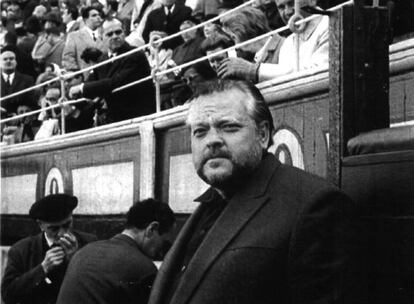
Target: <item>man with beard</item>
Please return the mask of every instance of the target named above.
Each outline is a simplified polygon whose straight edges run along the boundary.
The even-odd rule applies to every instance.
[[[108,110],[108,118],[110,122],[115,122],[155,112],[155,92],[152,80],[148,80],[142,83],[114,93],[112,91],[121,86],[143,78],[149,76],[151,72],[148,62],[144,53],[140,51],[112,62],[103,66],[96,68],[87,81],[84,83],[71,87],[69,93],[71,98],[78,96],[89,98],[101,97],[106,99]],[[98,61],[103,61],[107,59],[127,52],[133,49],[129,44],[125,42],[125,34],[120,21],[116,19],[112,19],[104,22],[103,26],[104,42],[107,47],[108,51],[102,54]]]
[[[353,205],[348,197],[338,189],[317,177],[295,168],[281,164],[267,149],[272,144],[273,122],[271,114],[259,90],[248,82],[221,80],[205,83],[192,99],[187,120],[191,130],[191,143],[194,165],[198,175],[212,187],[197,199],[201,204],[185,224],[164,261],[153,287],[149,303],[153,304],[256,303],[348,303],[346,286],[352,281],[350,268]]]

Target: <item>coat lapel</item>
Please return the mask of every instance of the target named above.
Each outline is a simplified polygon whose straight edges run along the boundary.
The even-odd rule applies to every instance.
[[[249,179],[251,182],[241,191],[232,198],[223,212],[211,229],[202,243],[194,255],[184,274],[171,302],[175,304],[182,304],[187,302],[212,264],[226,247],[255,214],[260,209],[268,202],[268,198],[265,194],[268,184],[270,180],[280,163],[275,160],[274,156],[268,155],[262,162],[258,169]]]
[[[171,280],[173,279],[175,274],[175,270],[178,266],[177,261],[179,261],[181,255],[185,249],[187,243],[191,237],[193,232],[194,228],[203,212],[203,204],[201,204],[195,211],[187,221],[181,230],[169,252],[165,258],[159,271],[153,286],[151,296],[149,300],[148,304],[163,303],[163,297],[165,297],[171,284]]]
[[[240,201],[231,200],[221,216],[218,219],[196,252],[184,275],[171,303],[186,303],[199,284],[207,270],[229,243],[246,224],[249,220],[267,201],[266,197],[257,198]]]

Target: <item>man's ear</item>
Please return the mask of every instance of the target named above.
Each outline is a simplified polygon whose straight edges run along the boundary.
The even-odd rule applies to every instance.
[[[261,121],[258,125],[258,134],[262,148],[265,149],[269,148],[268,147],[268,144],[270,140],[270,132],[269,127],[270,129],[269,122],[267,121]]]
[[[39,220],[36,220],[37,223],[41,231],[44,232],[45,230],[45,228],[43,222]]]
[[[148,225],[145,230],[147,238],[148,237],[152,237],[153,233],[158,232],[159,227],[159,223],[156,221],[154,221],[149,224]]]

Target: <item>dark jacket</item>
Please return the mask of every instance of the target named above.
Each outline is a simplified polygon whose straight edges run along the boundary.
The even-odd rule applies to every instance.
[[[7,85],[5,80],[0,73],[1,83],[1,98],[11,94],[25,89],[34,85],[34,79],[30,76],[16,71],[11,86]],[[1,106],[6,109],[7,113],[12,113],[16,112],[18,105],[23,103],[27,104],[28,103],[33,103],[34,99],[34,90],[29,92],[25,93],[4,101],[2,101]]]
[[[142,253],[136,242],[126,235],[119,234],[111,239],[92,243],[86,246],[75,254],[70,263],[58,297],[57,304],[64,304],[80,303],[87,304],[116,304],[120,303],[125,304],[146,304],[153,281],[157,272],[155,265],[150,259]]]
[[[275,303],[280,304],[295,303],[343,303],[346,283],[350,282],[347,276],[351,253],[350,240],[353,231],[351,221],[353,205],[347,196],[321,179],[298,169],[280,164],[273,155],[268,155],[262,162],[259,168],[229,201],[226,207],[206,236],[186,268],[177,263],[182,256],[198,218],[207,204],[206,197],[210,197],[208,192],[200,198],[201,204],[183,227],[162,265],[153,287],[149,303],[154,304],[166,303],[166,298],[177,271],[181,272],[181,281],[171,298],[170,304],[243,303]]]
[[[55,271],[49,274],[52,284],[46,282],[46,276],[41,265],[46,253],[49,248],[43,233],[37,235],[25,238],[19,241],[11,247],[8,253],[8,260],[1,286],[1,293],[5,304],[18,303],[29,303],[33,304],[50,303],[55,303],[63,278],[67,265],[64,265]],[[77,231],[72,231],[78,241],[80,247],[88,243],[97,239],[94,235]]]
[[[145,55],[143,52],[138,52],[95,69],[84,86],[83,91],[83,96],[89,98],[102,97],[106,100],[108,108],[108,115],[113,122],[132,118],[153,113],[155,112],[155,90],[151,79],[139,84],[113,94],[112,90],[124,85],[143,78],[149,76],[151,72],[149,64]],[[126,43],[120,48],[118,55],[129,51],[134,48]],[[106,53],[101,56],[99,61],[103,61],[109,58]]]
[[[179,32],[179,28],[183,21],[188,20],[191,16],[192,11],[191,8],[177,3],[173,11],[171,16],[168,21],[163,6],[150,12],[147,18],[146,24],[143,31],[143,38],[146,43],[150,42],[149,41],[150,33],[153,31],[161,31],[165,32],[169,35]],[[177,37],[163,43],[163,47],[173,49],[183,42],[182,37]]]

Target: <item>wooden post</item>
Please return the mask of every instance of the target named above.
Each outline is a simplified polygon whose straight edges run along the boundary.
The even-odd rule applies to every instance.
[[[389,62],[387,8],[363,6],[359,0],[352,6],[345,6],[331,15],[330,22],[330,65],[329,69],[330,85],[330,125],[329,148],[328,177],[333,183],[340,185],[341,167],[341,158],[347,155],[347,143],[349,139],[361,133],[376,129],[389,127]]]

